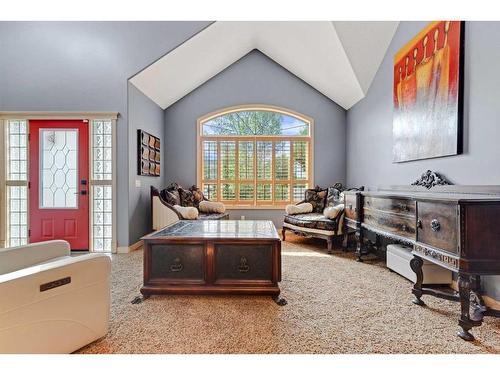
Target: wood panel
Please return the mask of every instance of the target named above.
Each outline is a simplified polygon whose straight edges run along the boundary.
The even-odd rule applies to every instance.
[[[281,279],[281,240],[257,239],[208,239],[162,238],[150,239],[144,238],[144,284],[140,292],[146,296],[153,294],[258,294],[278,296],[280,292],[278,284]],[[263,259],[262,254],[267,254]]]
[[[438,248],[454,253],[458,253],[458,226],[457,205],[431,202],[418,202],[418,226],[417,241]]]
[[[462,256],[468,259],[476,259],[475,264],[470,262],[467,264],[469,269],[482,269],[487,270],[493,274],[500,272],[500,231],[499,227],[500,221],[500,203],[495,204],[489,204],[467,205],[461,207],[462,211],[463,221],[467,230],[464,234],[463,243],[463,247],[461,250]]]
[[[365,197],[364,202],[365,208],[368,208],[380,210],[393,213],[396,213],[404,215],[415,216],[416,204],[414,200],[402,199],[387,198],[371,197]]]
[[[381,230],[403,237],[411,239],[415,239],[416,228],[415,227],[415,219],[411,217],[383,212],[384,211],[374,210],[364,207],[363,214],[364,217],[363,222],[368,225],[375,227]]]
[[[359,208],[357,205],[357,198],[356,194],[348,194],[344,193],[345,201],[345,216],[350,219],[354,220],[358,220],[359,214],[358,215]]]

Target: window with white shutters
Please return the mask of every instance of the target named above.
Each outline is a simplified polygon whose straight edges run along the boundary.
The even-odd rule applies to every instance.
[[[252,208],[281,208],[285,205],[302,200],[305,190],[312,185],[312,120],[304,116],[279,108],[264,106],[244,106],[229,109],[205,116],[198,121],[198,182],[208,199],[222,201],[229,207]]]

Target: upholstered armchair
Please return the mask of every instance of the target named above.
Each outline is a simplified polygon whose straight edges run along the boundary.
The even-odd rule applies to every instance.
[[[108,328],[110,308],[110,289],[109,282],[111,266],[110,257],[104,254],[87,254],[71,257],[69,244],[65,241],[56,240],[3,249],[0,250],[0,353],[70,353],[106,335]]]
[[[327,240],[327,244],[328,254],[332,251],[334,238],[341,235],[343,231],[344,205],[342,192],[344,188],[340,182],[330,187],[324,188],[317,186],[313,189],[307,189],[305,192],[304,200],[294,205],[287,206],[282,230],[282,237],[284,242],[286,239],[286,231],[291,231],[302,236],[319,238]]]
[[[188,189],[184,189],[178,183],[173,183],[161,191],[152,185],[150,190],[151,199],[152,229],[157,230],[174,223],[179,220],[225,220],[229,218],[229,214],[225,210],[225,206],[219,202],[212,202],[205,198],[201,190],[194,186]]]

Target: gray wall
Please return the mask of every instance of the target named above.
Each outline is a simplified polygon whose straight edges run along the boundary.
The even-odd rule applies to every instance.
[[[165,110],[166,133],[164,145],[164,159],[168,165],[165,172],[167,181],[178,181],[181,185],[190,186],[196,183],[196,123],[198,118],[208,113],[225,107],[252,103],[274,105],[291,109],[314,118],[314,182],[324,187],[337,181],[345,182],[345,111],[333,102],[258,51],[254,50],[219,74]],[[230,217],[238,220],[242,214],[248,219],[258,218],[272,219],[277,226],[281,226],[283,210],[231,210]]]
[[[129,148],[130,152],[129,163],[129,191],[128,206],[130,219],[129,226],[129,243],[135,243],[142,236],[151,231],[150,185],[157,186],[165,186],[165,165],[161,160],[160,164],[161,168],[160,177],[140,176],[137,173],[138,164],[137,153],[137,130],[141,129],[151,134],[160,138],[161,142],[165,140],[164,111],[157,105],[131,84],[129,83],[128,107],[129,131]],[[140,181],[141,187],[135,187],[136,181]]]
[[[401,22],[366,97],[347,112],[347,176],[348,186],[363,185],[373,189],[380,185],[401,184],[409,184],[428,168],[442,173],[456,184],[500,184],[500,152],[498,144],[500,137],[500,108],[498,101],[500,90],[500,74],[497,64],[500,59],[500,22],[467,22],[465,30],[465,99],[464,116],[465,128],[464,147],[465,151],[463,155],[397,164],[392,164],[392,104],[393,58],[395,53],[425,26],[428,22]],[[490,277],[485,283],[488,294],[500,300],[500,277]]]
[[[208,25],[210,22],[0,22],[0,111],[117,111],[121,116],[117,125],[118,156],[117,165],[118,192],[117,217],[118,244],[126,247],[129,243],[129,221],[133,212],[129,213],[128,200],[130,184],[129,173],[134,175],[135,169],[129,170],[129,151],[127,147],[129,136],[127,122],[127,79],[152,62]],[[135,147],[131,156],[135,158]]]

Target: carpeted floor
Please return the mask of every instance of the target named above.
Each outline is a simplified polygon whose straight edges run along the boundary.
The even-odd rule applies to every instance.
[[[338,251],[331,255],[327,255],[322,241],[308,240],[290,235],[290,241],[283,242],[282,253],[283,269],[282,294],[289,303],[281,308],[268,297],[169,296],[153,297],[140,304],[134,305],[129,302],[138,295],[142,280],[142,251],[113,256],[112,283],[112,300],[110,330],[106,337],[81,349],[78,353],[496,353],[500,353],[500,320],[486,317],[482,327],[472,329],[477,341],[469,343],[456,337],[459,304],[425,296],[426,308],[411,304],[411,282],[385,268],[383,261],[377,260],[357,263],[352,254]]]

